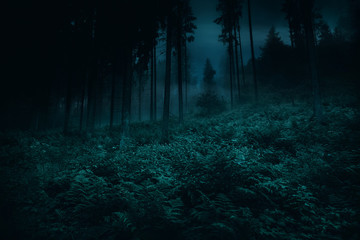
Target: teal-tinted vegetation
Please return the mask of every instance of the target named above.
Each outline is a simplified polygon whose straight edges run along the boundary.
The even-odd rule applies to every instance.
[[[360,112],[352,97],[348,95],[325,99],[326,123],[322,124],[311,120],[312,109],[308,103],[301,101],[260,106],[246,104],[238,108],[215,115],[186,119],[183,125],[178,125],[177,120],[170,121],[170,139],[168,144],[161,144],[161,124],[148,122],[134,123],[130,126],[130,136],[124,140],[120,148],[120,129],[102,129],[91,133],[63,135],[55,131],[42,133],[18,132],[1,136],[1,166],[0,170],[1,190],[1,233],[4,239],[164,239],[184,239],[188,240],[217,239],[233,240],[238,239],[359,239],[360,160]]]

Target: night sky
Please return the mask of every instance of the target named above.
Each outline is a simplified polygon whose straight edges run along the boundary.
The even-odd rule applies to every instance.
[[[220,15],[216,10],[217,0],[192,0],[192,5],[194,14],[197,18],[196,22],[197,28],[195,32],[195,41],[189,45],[191,55],[192,69],[191,71],[195,79],[199,80],[202,79],[203,69],[206,58],[210,59],[217,73],[216,77],[219,78],[223,76],[223,66],[226,59],[226,47],[223,43],[218,41],[218,36],[221,32],[221,27],[213,22]],[[279,32],[282,39],[285,43],[290,44],[288,29],[288,25],[285,19],[285,15],[281,10],[282,0],[252,0],[252,15],[255,53],[257,57],[261,52],[260,47],[264,44],[267,34],[271,26],[275,26],[276,30]],[[336,25],[340,17],[344,12],[346,8],[346,1],[336,0],[316,0],[316,8],[319,9],[325,20],[333,30]],[[243,14],[241,21],[241,25],[244,60],[246,64],[250,58],[250,42],[248,28],[247,1],[244,1]]]

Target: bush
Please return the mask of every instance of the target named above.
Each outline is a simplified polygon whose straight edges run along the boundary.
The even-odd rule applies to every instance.
[[[219,114],[225,111],[226,109],[226,102],[222,99],[220,99],[218,95],[214,92],[209,92],[209,91],[204,93],[199,96],[196,102],[196,106],[197,106],[199,110],[198,115],[201,116],[209,116]]]

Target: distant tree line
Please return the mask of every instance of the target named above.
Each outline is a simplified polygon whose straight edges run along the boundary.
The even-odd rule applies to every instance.
[[[355,66],[360,56],[359,51],[359,19],[357,12],[359,12],[359,4],[354,1],[349,1],[349,9],[347,18],[352,19],[347,25],[339,23],[337,27],[332,31],[319,12],[314,7],[314,0],[298,1],[300,0],[285,0],[282,9],[288,22],[290,39],[291,45],[286,45],[279,36],[274,27],[270,28],[265,44],[262,48],[262,55],[255,61],[258,68],[259,79],[262,83],[272,85],[277,88],[287,90],[301,86],[311,86],[313,95],[314,104],[314,115],[321,119],[322,117],[320,86],[328,85],[333,86],[332,81],[344,85],[344,78],[351,82],[355,86],[359,87],[359,82],[353,82],[359,76],[358,71]]]
[[[127,0],[123,1],[109,0],[72,0],[68,1],[27,2],[22,5],[8,3],[10,11],[4,16],[9,24],[4,25],[4,57],[8,63],[3,75],[1,91],[1,110],[4,114],[1,121],[2,129],[13,127],[37,130],[61,127],[66,134],[73,131],[91,131],[100,126],[107,125],[112,129],[119,124],[124,137],[128,136],[131,111],[137,108],[138,120],[145,119],[143,109],[147,109],[147,119],[158,120],[158,108],[162,109],[162,137],[165,142],[169,139],[170,103],[172,78],[176,72],[178,107],[178,120],[181,124],[184,119],[184,107],[188,101],[189,65],[188,43],[194,40],[195,20],[189,0]],[[219,0],[217,6],[219,17],[214,21],[223,28],[218,38],[227,46],[229,98],[231,107],[240,102],[247,85],[253,86],[255,99],[258,103],[258,81],[263,84],[269,84],[281,89],[288,89],[304,84],[311,86],[313,95],[314,117],[322,119],[320,86],[325,77],[353,79],[352,85],[360,86],[357,79],[360,51],[359,2],[350,0],[348,16],[340,21],[339,25],[333,32],[314,7],[314,0],[284,0],[282,9],[289,26],[290,45],[284,44],[274,26],[270,29],[260,57],[255,59],[252,29],[251,0]],[[250,40],[252,56],[250,62],[247,66],[243,60],[241,28],[242,11],[246,3],[249,20]],[[208,60],[205,67],[204,76],[206,88],[211,89],[215,72]],[[165,54],[164,78],[159,83],[158,54]],[[166,50],[161,52],[159,44],[164,44]],[[252,84],[245,76],[252,76]],[[134,98],[138,106],[134,109]],[[159,96],[163,96],[163,100],[159,102]],[[144,86],[149,86],[146,93]],[[219,100],[219,106],[224,102]],[[171,63],[174,58],[176,64]]]
[[[289,31],[290,45],[285,44],[274,26],[270,29],[261,53],[260,57],[255,58],[254,54],[251,15],[251,0],[247,0],[247,7],[249,20],[250,40],[252,56],[244,71],[244,65],[242,59],[242,53],[240,33],[240,22],[244,0],[219,0],[217,9],[221,16],[214,21],[222,26],[222,32],[218,39],[228,46],[229,65],[229,86],[231,106],[234,107],[234,92],[236,88],[240,100],[240,90],[241,86],[245,87],[245,76],[249,75],[253,77],[254,94],[256,102],[258,101],[257,80],[266,85],[271,85],[280,90],[288,90],[304,86],[310,86],[313,97],[314,117],[323,121],[320,85],[324,85],[324,79],[338,78],[340,83],[344,78],[352,80],[352,84],[359,86],[355,79],[359,76],[356,67],[359,61],[359,3],[355,1],[349,1],[348,16],[332,31],[319,12],[315,7],[315,0],[284,0],[281,9],[288,23]],[[243,81],[240,81],[240,63],[242,71]],[[237,61],[239,55],[242,62]]]

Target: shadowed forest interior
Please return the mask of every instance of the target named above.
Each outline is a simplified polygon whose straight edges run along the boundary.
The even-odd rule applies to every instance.
[[[0,239],[127,239],[131,240],[164,239],[206,240],[269,239],[346,239],[355,240],[360,238],[360,73],[360,2],[356,0],[207,0],[57,0],[53,1],[15,1],[6,3],[2,31],[4,60],[0,92]]]

